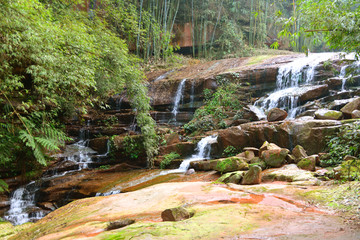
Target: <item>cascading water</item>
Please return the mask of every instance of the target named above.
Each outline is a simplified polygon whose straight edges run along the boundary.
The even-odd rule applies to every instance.
[[[308,90],[309,86],[303,86],[313,82],[315,73],[315,69],[317,65],[321,62],[334,58],[337,53],[312,53],[309,57],[305,57],[297,59],[291,63],[281,66],[278,71],[277,80],[276,84],[278,88],[265,99],[259,99],[256,103],[255,101],[255,106],[258,106],[261,110],[265,112],[275,107],[288,110],[288,118],[293,118],[302,111],[299,105],[299,98],[300,94]]]
[[[4,218],[9,221],[16,225],[19,225],[27,222],[34,221],[38,220],[45,216],[48,212],[43,210],[36,206],[35,199],[35,193],[40,189],[34,181],[25,186],[21,187],[16,190],[11,194],[10,205],[10,209],[6,214]],[[31,208],[31,213],[27,212],[30,210]]]
[[[346,91],[345,86],[348,79],[350,79],[353,75],[354,74],[358,74],[360,72],[359,67],[360,69],[360,61],[357,61],[353,63],[352,64],[343,66],[340,71],[339,78],[343,79],[342,80],[342,85],[341,90],[342,92]],[[347,75],[346,73],[348,68],[352,68],[353,70],[353,72],[352,73]]]
[[[174,106],[172,111],[173,117],[176,121],[176,115],[177,117],[179,105],[182,98],[185,85],[185,83],[187,79],[182,79],[177,89],[177,91],[174,100]]]
[[[207,159],[210,159],[211,147],[212,144],[217,143],[217,135],[211,135],[213,136],[208,136],[200,140],[197,145],[196,149],[196,153],[194,154],[189,158],[184,160],[181,164],[178,169],[171,170],[162,172],[161,175],[164,175],[172,173],[185,173],[188,169],[190,165],[191,162],[195,161],[199,161]]]
[[[107,152],[103,155],[95,155],[97,152],[88,147],[89,132],[84,129],[80,131],[80,140],[76,143],[67,146],[64,152],[55,156],[56,157],[63,157],[65,162],[66,161],[74,162],[78,166],[76,170],[72,170],[63,172],[52,171],[46,172],[42,178],[36,181],[31,182],[28,184],[17,189],[11,194],[10,203],[10,208],[3,218],[11,222],[15,225],[19,225],[28,222],[32,222],[43,218],[50,211],[46,211],[36,206],[36,199],[37,193],[41,188],[42,183],[68,174],[88,168],[90,163],[92,163],[92,157],[107,157]]]

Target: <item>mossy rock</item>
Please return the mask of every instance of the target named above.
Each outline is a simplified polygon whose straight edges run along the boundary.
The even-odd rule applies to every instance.
[[[261,157],[269,167],[280,167],[285,163],[285,159],[287,155],[289,152],[289,150],[287,149],[281,148],[283,149],[272,149],[263,151]]]
[[[247,171],[243,177],[241,184],[243,185],[247,185],[260,184],[261,180],[261,172],[262,170],[260,166],[252,165],[249,170],[250,171]]]
[[[266,169],[266,165],[265,161],[261,160],[259,157],[255,157],[251,159],[250,162],[249,166],[256,165],[260,167],[261,167],[262,170],[265,170]]]
[[[303,159],[299,162],[298,162],[297,166],[301,169],[311,171],[315,171],[316,159],[317,158],[313,155]]]
[[[236,171],[245,170],[249,169],[249,168],[248,164],[244,161],[244,159],[236,157],[233,157],[229,158],[219,159],[215,168],[216,171],[223,173],[232,172]]]
[[[290,164],[288,165],[284,165],[282,168],[278,169],[270,169],[263,173],[262,180],[265,181],[281,181],[291,182],[312,181],[316,181],[316,179],[313,174],[312,172],[307,171],[300,169],[294,164]]]
[[[223,174],[216,182],[228,183],[232,183],[237,184],[240,182],[243,177],[243,176],[245,173],[245,171],[234,171],[236,172],[231,172]]]
[[[293,148],[292,153],[292,154],[295,158],[295,163],[297,163],[303,159],[304,158],[308,157],[308,156],[305,149],[302,146],[298,145],[297,145]]]
[[[341,120],[343,117],[343,113],[339,111],[324,109],[320,109],[315,112],[315,117],[316,119],[320,119],[327,120],[325,119],[334,120]]]

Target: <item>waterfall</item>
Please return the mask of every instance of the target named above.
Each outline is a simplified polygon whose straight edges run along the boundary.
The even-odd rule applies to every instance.
[[[5,214],[4,218],[15,225],[19,225],[28,222],[32,222],[42,218],[50,211],[46,211],[36,206],[36,194],[42,188],[41,183],[59,177],[88,168],[90,163],[92,163],[92,158],[97,152],[87,146],[89,142],[89,131],[86,129],[82,129],[79,134],[80,140],[73,144],[67,145],[63,153],[54,155],[52,157],[63,157],[65,161],[72,161],[78,165],[78,170],[71,170],[59,173],[53,170],[45,173],[42,178],[37,181],[33,181],[26,185],[20,187],[11,194],[10,201],[10,209]],[[89,126],[90,122],[86,125]],[[101,155],[97,156],[101,158]]]
[[[277,87],[275,91],[266,98],[262,98],[255,102],[255,106],[259,106],[261,110],[265,112],[275,107],[288,110],[288,118],[293,118],[303,110],[299,106],[299,96],[310,88],[303,86],[313,83],[315,73],[315,69],[319,64],[319,63],[330,59],[334,57],[338,53],[313,53],[308,57],[304,57],[296,59],[292,62],[284,65],[279,68],[276,83]]]
[[[35,198],[35,194],[39,189],[34,181],[25,186],[21,187],[16,190],[11,194],[10,203],[10,208],[6,214],[4,218],[9,221],[16,225],[19,225],[27,222],[39,220],[48,213],[36,206]],[[31,213],[27,212],[28,209],[31,209],[33,211]]]
[[[182,98],[185,85],[185,83],[187,79],[182,79],[177,89],[177,91],[174,100],[174,106],[172,112],[174,118],[176,121],[176,117],[178,112],[179,105]]]
[[[164,175],[172,173],[185,173],[188,169],[190,165],[191,162],[195,161],[199,161],[207,159],[210,159],[211,147],[212,144],[217,143],[217,135],[211,135],[213,136],[208,136],[200,140],[197,145],[196,149],[196,153],[194,154],[189,158],[184,160],[181,164],[178,169],[171,170],[165,171],[162,172],[161,175]]]

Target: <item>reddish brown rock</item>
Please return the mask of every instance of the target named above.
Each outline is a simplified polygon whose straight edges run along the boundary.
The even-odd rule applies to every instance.
[[[287,115],[288,115],[286,111],[278,108],[274,108],[270,110],[267,115],[267,120],[270,122],[281,121],[285,119],[286,119]]]
[[[303,92],[300,96],[299,98],[301,102],[304,102],[317,99],[326,95],[329,91],[328,85],[326,84],[322,85],[320,85],[308,87],[303,87]],[[305,88],[306,90],[306,91],[304,90]]]
[[[178,207],[176,208],[172,208],[164,210],[161,214],[161,217],[163,221],[179,221],[183,220],[188,219],[194,215],[193,213],[188,211],[186,208],[182,207]]]
[[[287,155],[290,152],[288,151],[290,150],[282,148],[284,149],[275,149],[267,150],[263,151],[261,157],[265,162],[267,166],[272,167],[280,167],[285,163],[285,159]]]

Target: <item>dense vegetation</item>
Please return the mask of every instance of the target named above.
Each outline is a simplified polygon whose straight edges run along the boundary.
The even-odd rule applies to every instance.
[[[292,40],[292,44],[298,49],[305,48],[312,43],[308,42],[307,46],[302,39],[311,37],[314,42],[326,42],[331,49],[343,50],[349,52],[354,51],[358,53],[360,52],[360,6],[359,1],[355,0],[302,0],[298,0],[296,3],[296,11],[294,11],[294,16],[284,21],[284,29],[280,32],[279,36],[290,36]]]
[[[150,167],[152,164],[152,159],[157,147],[157,140],[154,129],[155,123],[148,113],[150,108],[143,74],[138,66],[139,60],[129,54],[125,41],[119,38],[102,16],[77,10],[76,1],[31,1],[23,0],[19,1],[1,0],[0,19],[0,83],[0,165],[14,171],[21,169],[23,173],[32,169],[37,168],[37,164],[45,165],[48,159],[47,155],[61,146],[67,138],[63,132],[59,119],[70,116],[76,112],[81,114],[86,112],[86,106],[92,105],[103,106],[103,102],[109,95],[126,89],[129,98],[136,112],[138,125],[142,128]],[[1,177],[7,177],[3,171]]]
[[[216,91],[212,91],[208,89],[204,89],[204,106],[203,106],[195,111],[194,118],[188,123],[184,125],[184,128],[187,133],[202,132],[218,129],[229,127],[225,120],[228,119],[231,121],[239,119],[242,117],[242,101],[248,97],[242,90],[242,84],[236,81],[221,77],[217,77],[217,82],[219,86]],[[236,75],[234,77],[236,80]]]

